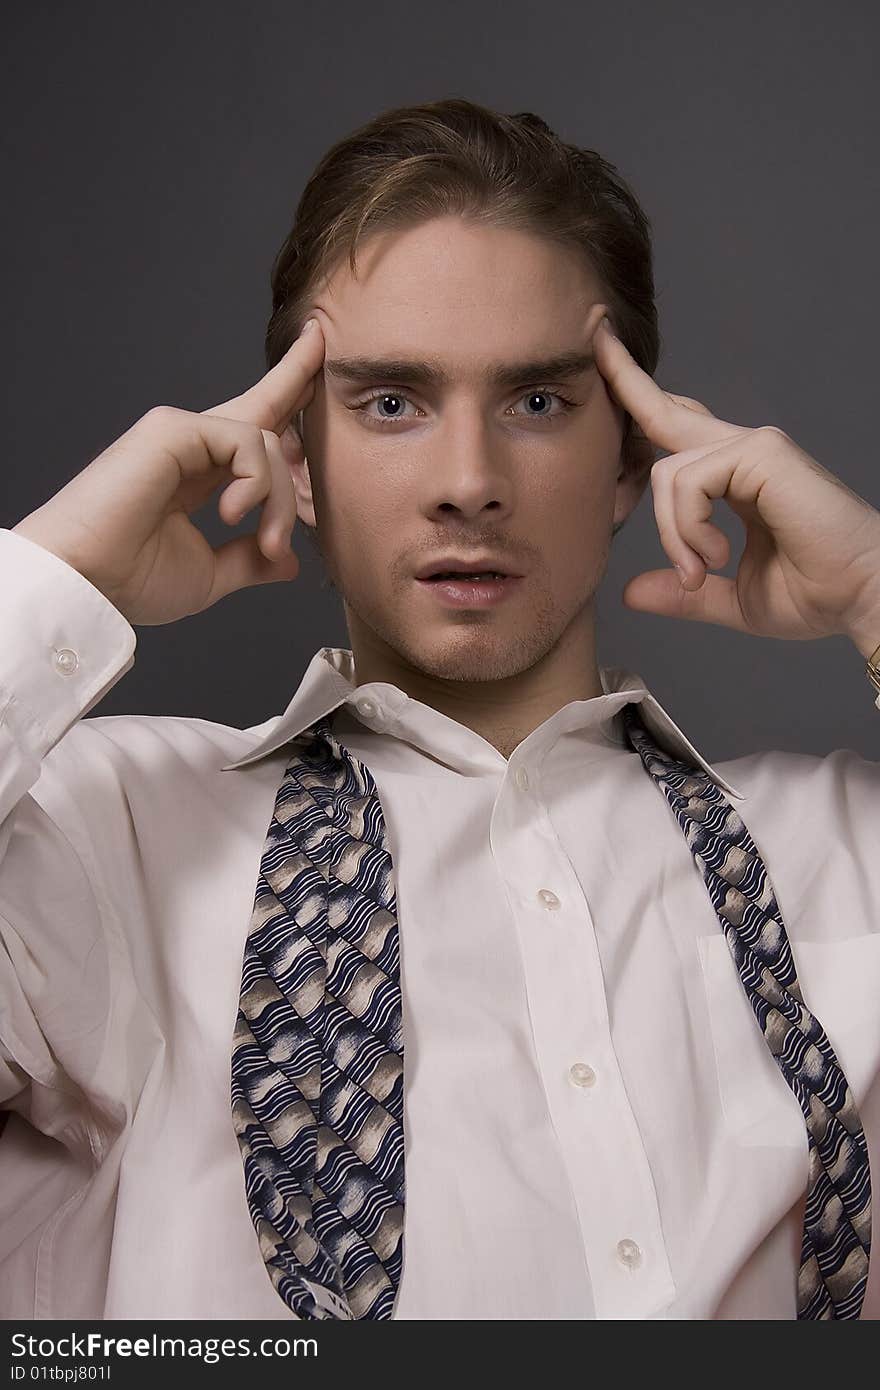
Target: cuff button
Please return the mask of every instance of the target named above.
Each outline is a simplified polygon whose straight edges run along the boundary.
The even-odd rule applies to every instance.
[[[79,663],[79,659],[76,652],[67,648],[61,649],[54,649],[53,663],[56,670],[59,674],[66,675],[71,675],[78,669]]]

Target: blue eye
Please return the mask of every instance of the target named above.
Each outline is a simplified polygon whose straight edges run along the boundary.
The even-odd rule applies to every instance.
[[[403,392],[385,390],[374,394],[354,404],[348,408],[358,411],[373,426],[392,427],[399,421],[414,417],[406,417],[404,403],[413,404]],[[535,420],[554,420],[569,413],[573,409],[577,408],[577,403],[558,392],[542,388],[529,391],[519,398],[520,401],[527,401],[531,404],[541,398],[553,398],[560,402],[561,409],[553,413],[546,410],[535,412],[526,412],[525,418]],[[390,414],[367,414],[367,407],[375,403],[383,410],[390,410]]]
[[[378,420],[383,423],[390,422],[404,417],[401,403],[408,400],[403,394],[394,392],[386,392],[373,396],[362,402],[358,408],[365,410],[366,406],[376,402],[383,407],[389,406],[393,407],[390,415],[383,415],[368,417],[374,421]]]
[[[558,399],[562,404],[563,409],[556,414],[564,414],[574,407],[576,403],[558,393],[543,389],[532,390],[519,399],[527,400],[530,404],[541,397]],[[534,419],[549,418],[556,418],[547,411],[542,411],[529,417]]]

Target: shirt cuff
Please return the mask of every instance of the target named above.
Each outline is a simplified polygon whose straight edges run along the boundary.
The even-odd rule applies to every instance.
[[[0,527],[0,592],[4,597],[0,617],[0,725],[7,727],[14,741],[40,761],[78,719],[87,714],[134,664],[136,632],[119,610],[84,576],[49,550],[19,534]]]

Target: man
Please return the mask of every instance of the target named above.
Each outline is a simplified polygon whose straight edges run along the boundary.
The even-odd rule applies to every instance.
[[[833,1044],[844,1126],[877,1150],[880,1062],[880,886],[872,869],[878,769],[844,750],[822,759],[768,752],[711,769],[634,674],[598,666],[592,604],[612,539],[649,483],[668,569],[637,576],[624,595],[633,607],[781,639],[846,632],[867,661],[880,642],[880,515],[779,432],[721,422],[701,403],[665,394],[613,333],[628,310],[596,263],[533,227],[448,211],[371,232],[357,271],[339,254],[295,308],[313,321],[251,390],[200,417],[160,407],[1,540],[18,599],[7,621],[6,793],[0,908],[6,950],[0,1056],[11,1119],[0,1148],[4,1214],[0,1299],[6,1317],[722,1318],[868,1315],[865,1174],[845,1238],[850,1282],[834,1268],[822,1314],[801,1312],[806,1185],[826,1220],[838,1195],[818,1194],[798,1092],[755,1020],[703,869],[633,749],[630,705],[669,754],[735,798],[772,874],[787,939],[762,880],[757,892],[779,942],[791,941],[799,992]],[[246,732],[178,718],[81,719],[133,663],[133,625],[173,620],[249,583],[296,578],[288,537],[295,516],[312,529],[344,604],[352,649],[317,652],[284,714]],[[227,523],[261,505],[259,532],[213,552],[186,517],[219,486]],[[748,538],[735,581],[711,574],[729,555],[710,512],[722,497],[744,521]],[[431,139],[463,117],[460,103],[415,109]],[[227,1088],[233,1028],[233,1125]]]

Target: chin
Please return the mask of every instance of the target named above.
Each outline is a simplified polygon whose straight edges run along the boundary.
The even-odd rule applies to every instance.
[[[368,602],[348,592],[344,596],[346,608],[404,665],[426,677],[444,681],[474,684],[511,679],[529,670],[550,653],[559,641],[570,622],[548,595],[529,614],[520,614],[517,620],[474,622],[423,623],[417,627],[401,620],[404,616],[401,607],[394,609],[376,601],[375,596]],[[523,618],[530,620],[524,629]]]
[[[424,675],[439,680],[467,683],[481,683],[511,679],[528,670],[544,657],[557,640],[558,633],[541,628],[532,629],[527,633],[504,633],[483,628],[444,634],[431,642],[424,631],[403,642],[391,635],[389,643],[406,663]]]

